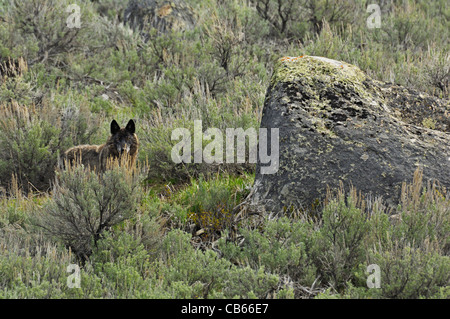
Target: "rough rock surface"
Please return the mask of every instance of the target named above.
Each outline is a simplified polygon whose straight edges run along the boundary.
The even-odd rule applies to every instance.
[[[176,31],[188,30],[193,28],[195,24],[195,16],[191,8],[179,0],[166,1],[156,0],[130,0],[124,14],[124,22],[135,30],[143,31],[147,25],[157,29],[160,33],[165,33],[171,30]]]
[[[275,69],[266,96],[261,123],[262,128],[279,128],[279,170],[274,174],[261,175],[260,171],[261,163],[257,164],[254,187],[247,201],[252,209],[279,214],[291,208],[309,208],[315,201],[324,199],[328,186],[332,189],[338,188],[341,180],[347,190],[351,184],[363,194],[382,197],[389,205],[398,203],[402,182],[412,180],[414,171],[419,167],[423,168],[424,180],[438,180],[441,186],[450,187],[450,106],[448,100],[442,100],[395,85],[372,80],[356,66],[322,57],[304,56],[295,58],[287,57],[280,59]]]

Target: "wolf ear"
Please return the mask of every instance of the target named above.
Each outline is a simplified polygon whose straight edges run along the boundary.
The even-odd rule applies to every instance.
[[[135,132],[135,124],[133,120],[131,119],[130,119],[126,126],[126,129],[129,133],[134,134]]]
[[[111,122],[110,129],[112,135],[113,135],[120,131],[120,127],[118,123],[114,120]]]

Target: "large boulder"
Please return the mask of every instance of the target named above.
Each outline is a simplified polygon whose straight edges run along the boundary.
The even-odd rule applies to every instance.
[[[145,35],[149,28],[154,28],[161,33],[166,33],[170,31],[180,31],[192,29],[195,25],[195,15],[191,7],[187,5],[182,1],[178,0],[173,0],[169,1],[165,0],[130,0],[124,14],[124,22],[129,25],[132,29],[141,31]]]
[[[411,181],[415,170],[422,167],[425,180],[438,180],[441,186],[450,187],[450,108],[448,100],[442,100],[399,86],[372,80],[356,66],[322,57],[303,56],[295,58],[287,57],[281,59],[276,66],[266,95],[261,122],[261,128],[279,128],[279,169],[273,174],[261,174],[261,168],[266,165],[258,162],[253,190],[247,201],[251,209],[256,209],[271,213],[282,213],[292,208],[308,208],[325,197],[328,188],[337,189],[342,183],[347,190],[351,185],[364,194],[382,197],[389,205],[398,203],[402,183]]]

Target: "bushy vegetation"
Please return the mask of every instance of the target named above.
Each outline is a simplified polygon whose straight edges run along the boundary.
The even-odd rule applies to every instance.
[[[171,158],[173,128],[185,128],[193,132],[193,121],[201,119],[204,128],[257,128],[274,61],[285,55],[319,55],[355,64],[375,79],[393,82],[443,98],[449,98],[449,9],[446,1],[384,1],[381,6],[381,28],[368,28],[368,1],[311,1],[307,0],[219,1],[185,0],[196,14],[196,28],[165,33],[150,28],[144,36],[123,24],[123,12],[127,5],[125,0],[76,1],[80,8],[81,28],[68,28],[66,7],[74,1],[38,0],[0,2],[0,298],[425,298],[450,298],[450,194],[436,185],[424,185],[419,171],[403,189],[399,207],[386,207],[381,199],[364,198],[356,191],[337,190],[313,211],[297,211],[278,220],[247,214],[238,208],[250,191],[254,176],[254,164],[175,164]],[[73,145],[104,143],[109,133],[109,122],[114,117],[120,124],[135,118],[140,145],[138,170],[119,166],[100,175],[78,168],[56,171],[60,154]],[[381,288],[369,289],[367,267],[372,264],[380,266]],[[69,288],[67,267],[73,263],[80,266],[80,288]]]
[[[449,258],[450,236],[450,197],[444,197],[437,185],[423,186],[419,171],[412,183],[404,186],[402,204],[389,212],[381,200],[363,200],[355,191],[345,194],[342,190],[335,196],[331,196],[319,216],[297,211],[293,216],[271,220],[261,217],[236,218],[198,210],[196,217],[206,213],[220,222],[196,236],[200,217],[191,218],[192,207],[185,197],[205,194],[202,189],[212,185],[235,193],[238,198],[245,190],[227,182],[204,182],[195,193],[189,187],[170,196],[158,197],[149,193],[129,207],[126,201],[129,197],[125,191],[130,184],[112,180],[127,173],[118,168],[104,174],[105,183],[102,192],[113,194],[114,201],[128,206],[120,210],[121,215],[109,221],[109,228],[96,233],[101,219],[98,200],[107,198],[96,193],[98,178],[80,169],[64,173],[67,186],[56,192],[69,191],[64,199],[58,195],[33,198],[18,195],[1,201],[1,245],[0,265],[2,298],[232,298],[236,297],[247,298],[445,298],[449,298],[450,262]],[[367,288],[367,266],[376,263],[380,268],[380,288]],[[67,267],[71,264],[82,265],[80,271],[80,288],[69,288]],[[205,201],[212,205],[222,205],[223,197],[212,195]],[[41,220],[43,215],[48,221],[44,230],[35,219]],[[95,206],[68,210],[63,207],[79,205]],[[218,231],[219,226],[223,235],[217,240],[211,230]],[[70,182],[84,182],[84,187],[74,187]],[[95,230],[90,229],[89,219],[81,220],[88,215]],[[87,192],[76,197],[76,189]],[[86,254],[80,257],[80,250]]]

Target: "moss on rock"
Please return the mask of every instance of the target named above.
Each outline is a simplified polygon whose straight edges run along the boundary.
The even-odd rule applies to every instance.
[[[348,86],[352,86],[354,90],[366,96],[366,91],[363,84],[367,77],[365,73],[355,66],[350,64],[322,57],[310,56],[300,56],[298,57],[283,57],[278,61],[271,79],[272,86],[280,82],[294,82],[300,78],[312,86],[319,84],[325,84],[329,86],[333,86],[337,84],[342,84]]]
[[[446,134],[449,120],[448,101],[435,98],[371,79],[357,67],[347,63],[320,57],[303,56],[298,58],[284,57],[277,62],[267,94],[262,115],[261,128],[279,128],[279,170],[273,175],[262,175],[260,169],[264,164],[258,163],[254,188],[248,202],[272,213],[282,213],[285,207],[308,207],[325,196],[328,188],[338,188],[341,183],[347,187],[353,186],[360,191],[385,198],[388,203],[396,204],[402,183],[411,179],[417,167],[423,167],[425,179],[439,180],[443,186],[450,187],[450,175],[441,173],[450,171],[450,135]],[[429,125],[422,124],[432,123],[436,130]]]

